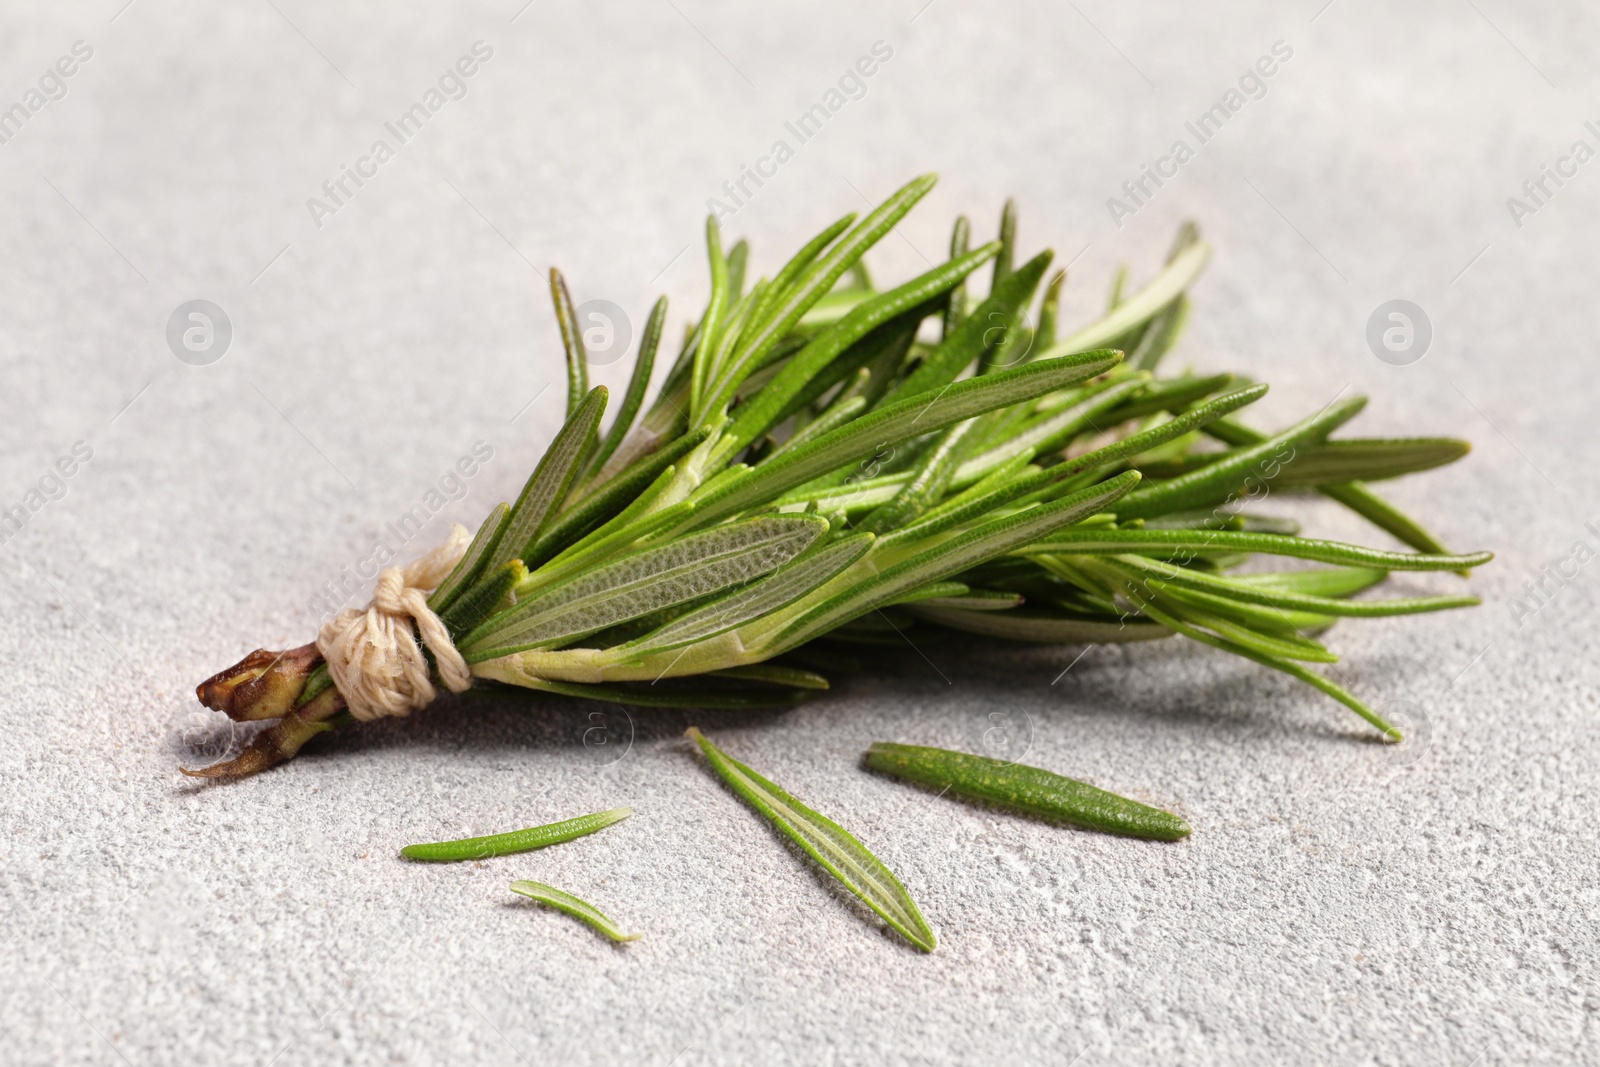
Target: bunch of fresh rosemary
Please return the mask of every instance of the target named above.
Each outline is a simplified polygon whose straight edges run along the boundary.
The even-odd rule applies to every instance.
[[[642,412],[667,314],[664,297],[652,309],[620,411],[601,434],[607,390],[589,388],[582,340],[564,280],[550,272],[567,363],[569,416],[513,506],[498,505],[479,529],[463,560],[429,598],[476,678],[571,696],[649,706],[740,707],[790,703],[828,685],[816,671],[841,662],[840,643],[879,643],[914,625],[1043,643],[1127,642],[1180,634],[1297,677],[1346,705],[1394,741],[1400,734],[1356,697],[1309,665],[1337,660],[1315,637],[1340,617],[1404,614],[1473,605],[1473,596],[1350,599],[1395,570],[1468,570],[1490,554],[1454,555],[1365,483],[1449,463],[1468,449],[1449,439],[1331,439],[1365,401],[1344,398],[1281,432],[1257,432],[1235,417],[1267,389],[1230,375],[1158,377],[1154,372],[1183,329],[1189,288],[1209,256],[1192,225],[1183,228],[1162,271],[1138,292],[1124,295],[1121,275],[1102,318],[1058,340],[1057,304],[1064,271],[1049,279],[1050,251],[1014,265],[1015,210],[1008,202],[997,241],[969,249],[967,219],[956,220],[949,261],[891,290],[874,286],[861,259],[932,188],[934,176],[920,176],[860,220],[850,214],[822,230],[772,276],[747,284],[748,245],[724,249],[716,221],[707,221],[711,295],[651,406]],[[314,645],[281,653],[259,651],[198,687],[201,701],[240,720],[278,719],[238,757],[192,773],[210,777],[247,775],[293,756],[311,736],[351,721]],[[1243,505],[1278,490],[1311,490],[1340,502],[1418,551],[1398,553],[1302,537],[1293,523],[1244,513]],[[1331,567],[1229,574],[1255,554],[1314,561]],[[993,279],[981,300],[967,294],[968,277],[988,263]]]

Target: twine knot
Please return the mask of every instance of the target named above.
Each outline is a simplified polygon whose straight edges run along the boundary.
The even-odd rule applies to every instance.
[[[457,523],[446,541],[404,567],[387,567],[378,576],[372,601],[363,609],[346,609],[322,626],[316,642],[335,685],[355,719],[370,721],[389,716],[405,716],[431,702],[436,695],[423,645],[432,653],[442,683],[454,693],[469,689],[472,678],[468,665],[454,646],[440,618],[427,604],[428,594],[446,578],[465,553],[470,537],[467,530]]]

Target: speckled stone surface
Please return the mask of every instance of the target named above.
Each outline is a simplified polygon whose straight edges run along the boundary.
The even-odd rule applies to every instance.
[[[784,4],[503,2],[445,5],[109,2],[11,9],[0,37],[0,133],[0,508],[25,507],[29,521],[0,546],[0,1040],[7,1063],[1286,1063],[1561,1064],[1598,1061],[1596,615],[1600,516],[1594,363],[1600,161],[1576,162],[1574,141],[1600,149],[1596,15],[1494,3],[1185,5]],[[698,236],[707,201],[747,166],[775,170],[727,219],[766,273],[821,224],[933,169],[944,181],[870,260],[880,277],[903,277],[938,259],[957,211],[990,230],[1006,193],[1021,199],[1023,243],[1072,262],[1067,320],[1094,315],[1118,262],[1147,277],[1181,218],[1196,217],[1217,249],[1177,362],[1271,379],[1258,421],[1282,425],[1350,390],[1373,398],[1360,428],[1471,437],[1478,449],[1458,466],[1386,490],[1454,545],[1499,553],[1469,584],[1486,602],[1470,613],[1343,624],[1330,636],[1348,683],[1411,727],[1411,744],[1386,748],[1339,706],[1273,674],[1192,645],[1022,650],[920,640],[799,710],[764,715],[666,713],[475,695],[317,743],[290,766],[222,789],[192,786],[174,768],[221,754],[231,737],[191,687],[250,649],[302,643],[325,608],[317,598],[432,490],[448,497],[408,553],[511,496],[558,424],[563,383],[540,270],[558,263],[581,299],[613,300],[639,325],[656,293],[673,298],[672,337],[705,295]],[[1181,812],[1196,832],[1175,846],[1063,830],[932,796],[858,769],[874,739],[976,748],[993,730],[1043,765]],[[942,938],[931,958],[905,947],[715,783],[679,737],[689,722],[853,830],[899,873]],[[478,866],[407,866],[399,844],[529,825],[627,803],[638,814],[595,838]],[[646,937],[621,948],[506,891],[525,876],[583,895]],[[1433,338],[1420,362],[1390,366],[1368,349],[1368,317],[1393,298],[1423,307]],[[221,359],[191,366],[168,348],[168,318],[195,298],[223,308],[233,335]],[[1192,156],[1126,218],[1106,205],[1181,138]],[[1337,509],[1284,500],[1318,534],[1389,543]],[[1221,101],[1228,118],[1202,145],[1186,126]],[[784,124],[838,103],[804,144]],[[480,442],[493,454],[460,483],[446,476]],[[1459,588],[1459,578],[1397,580],[1401,590]],[[1270,78],[1239,80],[1282,41]],[[871,77],[840,82],[881,41]]]

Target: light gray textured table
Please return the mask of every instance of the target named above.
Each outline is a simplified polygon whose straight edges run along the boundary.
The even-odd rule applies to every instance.
[[[685,0],[589,5],[553,0],[422,6],[105,1],[8,11],[0,38],[0,107],[25,106],[0,151],[1,507],[54,491],[4,545],[0,619],[0,1037],[6,1062],[189,1063],[1566,1063],[1597,1060],[1597,563],[1572,563],[1574,542],[1600,547],[1594,372],[1600,162],[1588,162],[1518,220],[1506,204],[1600,120],[1596,17],[1572,5],[1540,15],[1501,1],[1151,6],[927,3],[738,6]],[[1342,625],[1332,637],[1353,685],[1412,725],[1413,743],[1387,749],[1342,708],[1278,676],[1194,646],[906,652],[798,711],[737,717],[604,710],[611,746],[583,745],[592,704],[472,697],[315,745],[290,766],[226,788],[195,788],[174,767],[218,755],[229,734],[191,687],[253,647],[298,645],[316,628],[315,597],[482,440],[494,453],[412,544],[416,550],[513,493],[558,423],[562,382],[540,270],[559,264],[582,299],[609,298],[639,321],[657,292],[673,297],[672,336],[705,295],[699,232],[707,200],[784,138],[794,152],[727,222],[768,270],[821,223],[933,168],[944,182],[870,261],[882,277],[903,277],[938,258],[956,211],[991,229],[1004,194],[1021,198],[1023,242],[1073,260],[1069,317],[1092,315],[1118,261],[1147,277],[1182,217],[1197,217],[1217,249],[1178,361],[1270,378],[1264,417],[1285,423],[1348,389],[1371,395],[1366,430],[1464,435],[1479,445],[1467,462],[1391,490],[1454,545],[1500,553],[1470,584],[1487,602],[1470,613]],[[975,746],[994,714],[1038,762],[1184,813],[1193,838],[1165,846],[1061,830],[932,797],[856,769],[873,739]],[[943,939],[927,958],[868,921],[710,778],[678,737],[689,720],[854,830],[901,874]],[[407,867],[399,843],[526,825],[622,803],[639,814],[598,838],[481,866]],[[1105,203],[1177,139],[1279,40],[1293,56],[1119,229]],[[623,949],[505,892],[514,876],[550,881],[594,900],[646,938]],[[1435,335],[1420,363],[1380,363],[1364,339],[1372,309],[1400,297],[1424,307]],[[168,349],[167,318],[196,297],[223,307],[235,334],[220,361],[187,366]],[[879,42],[892,54],[805,144],[785,130]],[[385,131],[481,40],[492,53],[403,145]],[[1309,530],[1386,543],[1345,514],[1306,507]],[[1570,573],[1538,612],[1515,610],[1547,565]],[[46,475],[80,440],[92,457],[59,485]],[[59,83],[45,73],[80,40],[92,54]],[[321,190],[349,166],[370,175],[335,203]],[[362,163],[384,138],[394,158]]]

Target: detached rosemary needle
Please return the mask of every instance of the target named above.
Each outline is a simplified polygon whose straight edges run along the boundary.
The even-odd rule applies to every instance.
[[[1036,816],[1051,818],[1094,830],[1163,841],[1177,841],[1191,834],[1191,827],[1178,816],[1046,770],[943,749],[887,743],[873,743],[864,760],[867,768]]]
[[[519,880],[511,884],[511,890],[516,893],[555,908],[584,922],[616,942],[627,942],[637,940],[643,935],[639,933],[624,934],[614,922],[588,902],[549,885],[527,880]]]
[[[591,814],[555,823],[494,835],[441,842],[409,845],[402,848],[401,854],[408,859],[433,862],[448,862],[479,859],[528,851],[567,841],[593,833],[632,815],[632,808],[623,807]]]

